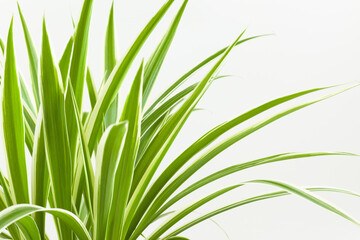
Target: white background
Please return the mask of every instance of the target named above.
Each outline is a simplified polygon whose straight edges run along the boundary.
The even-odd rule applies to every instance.
[[[177,154],[212,127],[268,100],[302,90],[360,80],[360,5],[358,1],[308,0],[299,1],[279,0],[268,1],[264,0],[195,0],[189,2],[179,29],[157,82],[152,99],[163,89],[204,58],[233,41],[242,30],[247,28],[246,36],[271,33],[275,35],[251,41],[235,49],[221,73],[236,76],[215,82],[198,106],[206,110],[195,112],[168,154],[167,162],[174,158]],[[221,154],[190,180],[190,183],[204,175],[229,165],[279,153],[297,151],[345,151],[359,153],[360,119],[360,87],[285,117],[255,133]],[[228,234],[231,239],[259,240],[264,239],[280,240],[291,239],[360,239],[360,227],[295,196],[291,196],[257,203],[239,208],[213,218]],[[271,179],[288,182],[300,186],[333,186],[360,192],[360,159],[353,157],[321,157],[310,159],[279,163],[247,170],[219,182],[188,199],[190,201],[200,197],[201,193],[210,192],[223,186],[253,179]],[[59,59],[72,30],[71,14],[77,19],[83,1],[51,1],[19,1],[38,50],[40,49],[42,18],[45,14],[55,58]],[[119,59],[145,24],[162,4],[164,0],[115,1],[116,27]],[[111,1],[95,0],[90,36],[89,64],[99,86],[103,71],[103,47],[107,17]],[[15,19],[15,38],[17,61],[23,74],[29,79],[26,52],[15,1],[0,0],[0,37],[5,40],[12,13]],[[193,216],[224,204],[277,189],[266,186],[250,185],[239,189],[199,210]],[[318,195],[327,199],[360,220],[360,199],[339,194],[322,193]],[[210,220],[182,234],[193,239],[227,239],[223,232]],[[176,2],[152,36],[141,55],[146,59],[163,34],[182,1]],[[193,81],[200,80],[205,71],[194,76]],[[131,81],[134,71],[131,71],[127,84]]]

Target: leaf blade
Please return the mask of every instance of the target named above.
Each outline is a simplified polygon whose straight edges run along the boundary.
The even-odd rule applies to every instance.
[[[155,82],[155,80],[158,75],[164,60],[166,56],[174,37],[176,32],[182,16],[185,10],[188,1],[184,1],[178,12],[166,33],[159,44],[156,49],[153,53],[145,66],[144,77],[143,99],[142,102],[143,107],[145,106],[151,91]]]
[[[117,124],[111,125],[103,135],[100,141],[97,153],[96,160],[95,188],[94,197],[94,217],[95,221],[94,226],[94,239],[99,240],[106,239],[106,232],[113,193],[115,174],[119,163],[120,157],[124,144],[127,128],[127,122],[121,122]]]
[[[41,103],[43,115],[44,134],[46,154],[47,164],[50,178],[52,195],[55,207],[64,209],[70,211],[72,210],[71,194],[72,178],[72,162],[70,152],[69,140],[67,133],[64,93],[62,86],[59,80],[59,76],[52,55],[44,18],[43,25],[43,29],[42,50],[40,60],[41,75],[40,80]],[[60,223],[61,237],[70,239],[72,234],[66,226]]]
[[[22,25],[24,35],[27,49],[29,62],[31,78],[32,82],[32,87],[36,105],[36,109],[40,108],[39,107],[40,101],[39,89],[38,80],[38,58],[35,47],[33,42],[24,17],[21,10],[19,3],[16,5],[18,6],[18,10],[20,17]]]
[[[223,207],[206,214],[187,223],[178,228],[163,238],[167,239],[172,236],[177,235],[195,225],[210,218],[219,214],[237,207],[263,200],[265,200],[278,197],[290,195],[292,193],[290,193],[286,191],[278,191],[253,197],[243,200],[234,203]],[[340,189],[332,188],[307,188],[308,191],[315,192],[319,191],[319,192],[323,191],[332,192],[338,192],[346,194],[354,195],[355,196],[360,197],[358,194],[355,194],[349,191]]]
[[[123,230],[125,211],[130,191],[136,157],[140,141],[141,115],[142,94],[143,72],[143,64],[142,62],[137,73],[126,101],[122,115],[120,120],[129,122],[125,140],[124,149],[121,155],[118,167],[115,176],[115,183],[114,194],[110,213],[109,228],[110,231],[108,236],[110,236],[115,239],[124,239],[125,235],[126,235]]]
[[[105,60],[104,62],[105,76],[104,80],[107,81],[108,78],[116,64],[116,48],[115,37],[114,14],[114,2],[112,2],[112,3],[109,15],[108,24],[106,32],[105,41]],[[115,123],[117,119],[118,111],[118,95],[116,95],[116,96],[112,102],[105,116],[105,125],[106,127],[113,123]]]
[[[90,115],[86,124],[86,137],[87,135],[89,149],[91,153],[94,149],[98,132],[100,128],[104,115],[108,109],[112,101],[115,97],[121,85],[124,78],[136,56],[139,51],[150,34],[167,11],[174,1],[175,0],[168,0],[157,13],[148,23],[139,35],[121,62],[119,62],[112,72],[109,77],[110,78],[101,88],[98,96],[98,100],[90,114]]]
[[[6,51],[5,69],[4,73],[2,106],[3,110],[3,129],[8,171],[9,173],[9,181],[11,190],[14,195],[14,199],[16,203],[29,203],[29,197],[27,175],[26,167],[25,150],[24,141],[25,143],[25,134],[20,89],[17,74],[13,41],[13,19],[10,25],[8,36]]]
[[[19,204],[10,207],[0,212],[0,232],[13,223],[26,216],[33,213],[38,212],[46,212],[51,214],[59,218],[63,221],[70,226],[80,239],[85,240],[91,240],[90,234],[87,232],[86,228],[83,224],[80,219],[79,219],[72,213],[66,210],[62,209],[44,208],[39,206],[27,204]]]

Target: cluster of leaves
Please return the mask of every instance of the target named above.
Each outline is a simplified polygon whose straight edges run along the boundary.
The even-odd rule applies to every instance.
[[[287,195],[291,193],[298,195],[355,223],[354,219],[312,193],[316,191],[330,191],[356,195],[348,191],[330,188],[316,188],[302,189],[274,180],[253,180],[227,186],[175,211],[169,211],[170,207],[198,189],[214,181],[234,173],[253,167],[274,162],[319,156],[337,155],[344,156],[353,154],[324,152],[302,153],[285,153],[245,162],[225,168],[209,175],[181,190],[182,184],[207,163],[224,150],[252,133],[289,114],[351,88],[355,85],[339,90],[321,98],[302,103],[277,113],[241,130],[219,142],[214,142],[222,135],[242,123],[272,108],[305,95],[327,89],[331,87],[311,89],[272,100],[210,130],[169,163],[161,173],[155,174],[179,132],[210,85],[217,77],[218,71],[233,48],[258,36],[242,39],[243,33],[230,45],[216,52],[201,62],[176,81],[149,105],[148,99],[178,26],[188,1],[184,0],[169,28],[149,59],[141,63],[122,108],[118,106],[118,92],[121,85],[144,43],[175,0],[168,0],[142,30],[126,54],[119,61],[115,56],[115,38],[113,6],[110,11],[105,44],[105,73],[101,87],[97,89],[87,64],[87,47],[93,0],[85,0],[78,23],[59,61],[54,61],[44,20],[40,55],[35,49],[24,16],[18,7],[28,52],[32,90],[28,89],[16,65],[13,40],[13,25],[11,21],[6,43],[0,42],[5,70],[1,73],[2,109],[2,118],[7,174],[0,172],[0,237],[7,239],[49,239],[45,232],[45,213],[53,215],[59,239],[109,239],[134,240],[140,238],[151,223],[165,219],[146,239],[184,239],[179,236],[183,231],[211,217],[233,208],[261,200]],[[269,193],[236,202],[208,213],[180,226],[176,224],[193,211],[210,201],[234,189],[252,183],[272,185],[281,188],[279,192]],[[182,87],[184,82],[196,71],[214,61],[214,65],[203,79],[187,87]],[[91,105],[90,112],[82,112],[83,93],[87,89]],[[27,167],[26,148],[30,152],[32,165]],[[32,169],[29,183],[27,171],[28,167]],[[95,155],[95,165],[91,162]]]

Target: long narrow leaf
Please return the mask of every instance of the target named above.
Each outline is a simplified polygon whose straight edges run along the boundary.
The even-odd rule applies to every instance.
[[[229,46],[227,46],[208,57],[186,73],[181,77],[162,93],[146,111],[145,115],[146,114],[152,111],[157,105],[163,101],[180,86],[193,74],[219,56],[225,52],[228,47]],[[238,41],[235,46],[237,46],[250,40],[265,36],[269,36],[267,35],[257,35],[259,36],[255,36],[243,39]]]
[[[360,226],[360,222],[351,217],[347,214],[335,207],[331,204],[322,199],[308,191],[304,189],[299,188],[286,183],[272,180],[250,180],[252,181],[247,181],[247,183],[256,183],[272,185],[276,187],[281,188],[287,191],[297,195],[303,198],[312,202],[317,205],[346,219]]]
[[[92,200],[94,195],[93,192],[95,179],[93,167],[91,161],[91,157],[88,149],[87,146],[84,134],[84,130],[81,122],[79,110],[76,103],[75,96],[75,95],[72,89],[71,84],[68,84],[68,88],[70,88],[66,90],[69,91],[72,97],[72,101],[75,114],[79,133],[80,137],[80,144],[82,149],[83,157],[84,162],[81,165],[85,166],[85,171],[86,191],[88,195],[86,197],[85,195],[86,201],[88,206],[87,206],[90,213],[90,216],[93,217],[93,211],[92,204],[91,200]],[[80,160],[79,163],[80,165]]]
[[[190,96],[184,103],[165,124],[156,136],[147,150],[144,154],[144,158],[138,164],[134,174],[134,179],[132,187],[133,193],[128,205],[126,214],[127,216],[126,226],[125,230],[127,230],[143,195],[148,185],[164,156],[194,108],[206,91],[213,79],[216,75],[223,63],[223,62],[233,48],[244,32],[243,31],[229,48],[228,48],[220,59],[209,72],[202,81],[198,84],[196,88]]]
[[[265,164],[272,163],[280,161],[293,160],[301,158],[306,158],[318,156],[354,156],[354,154],[337,152],[333,153],[327,152],[316,152],[314,153],[290,153],[280,154],[263,158],[258,159],[235,165],[226,168],[216,172],[192,184],[188,187],[177,194],[169,200],[164,204],[168,197],[168,192],[164,191],[158,196],[141,221],[135,231],[133,235],[134,237],[139,235],[146,227],[171,206],[186,196],[196,190],[214,181],[231,174],[239,171]]]
[[[43,114],[43,120],[47,163],[51,184],[52,193],[55,207],[71,211],[72,209],[71,197],[72,175],[72,162],[70,154],[69,140],[68,138],[65,114],[64,91],[60,82],[58,72],[52,56],[49,40],[44,19],[43,26],[43,30],[42,51],[40,59],[41,67],[41,103]],[[65,226],[61,225],[61,233],[63,238],[70,239],[71,235],[71,231]]]
[[[309,191],[298,188],[286,183],[270,180],[253,180],[252,181],[248,181],[239,185],[241,186],[245,184],[252,183],[258,183],[272,185],[283,189],[289,192],[297,195],[305,199],[310,201],[319,206],[324,208],[329,211],[333,212],[346,219],[360,226],[360,223],[342,211],[330,204],[316,196]],[[206,199],[215,194],[212,194],[192,204],[191,205],[180,210],[172,216],[167,219],[165,223],[160,226],[148,239],[150,240],[154,240],[161,236],[163,233],[185,216],[190,213],[195,209],[207,202]],[[224,190],[228,188],[224,188]],[[217,191],[220,192],[221,190]],[[178,232],[175,233],[178,234]]]
[[[41,240],[41,237],[37,226],[34,220],[34,219],[29,216],[27,216],[23,218],[18,220],[18,221],[16,224],[19,228],[24,236],[26,240]]]
[[[149,240],[154,240],[159,239],[159,238],[163,233],[180,220],[201,206],[214,199],[226,193],[239,187],[243,186],[243,184],[238,184],[228,187],[224,188],[209,195],[197,201],[189,206],[179,210],[174,213],[168,218],[165,220],[163,224],[148,237]]]
[[[88,44],[88,36],[91,16],[93,4],[93,0],[85,0],[83,5],[79,22],[76,27],[76,31],[74,36],[73,51],[70,64],[69,75],[71,83],[75,93],[75,97],[80,110],[81,109],[82,103],[82,99],[84,83],[86,66],[86,60]],[[76,128],[76,123],[74,128]]]
[[[133,174],[135,161],[140,139],[141,115],[142,92],[143,70],[143,62],[141,65],[135,78],[129,94],[125,104],[123,112],[120,121],[126,121],[129,123],[125,141],[124,149],[121,155],[119,166],[116,171],[115,180],[113,201],[112,203],[108,230],[110,230],[109,235],[114,239],[122,239],[126,236],[122,230],[125,210],[128,200]]]
[[[6,156],[8,172],[9,182],[14,199],[16,203],[29,203],[29,198],[28,185],[24,144],[25,140],[25,133],[24,126],[22,105],[20,93],[20,89],[16,67],[13,40],[13,19],[10,25],[7,41],[5,66],[3,86],[2,112],[3,116],[3,130]]]
[[[165,203],[156,213],[154,216],[159,215],[175,203],[192,192],[212,182],[229,175],[233,173],[241,171],[249,168],[271,163],[282,161],[313,157],[320,156],[358,156],[350,153],[334,152],[335,153],[327,152],[315,152],[313,153],[293,153],[281,154],[263,158],[258,159],[235,165],[226,168],[216,172],[192,184]],[[158,200],[162,197],[158,197],[160,198],[156,200]]]
[[[158,132],[159,130],[163,125],[168,116],[166,115],[164,115],[158,119],[154,124],[152,124],[146,132],[142,134],[140,141],[140,143],[136,161],[135,163],[135,167],[137,164],[139,159],[141,159],[146,151],[151,142],[154,138]]]
[[[32,204],[40,206],[46,207],[49,190],[49,176],[47,167],[44,135],[43,120],[43,116],[42,111],[43,110],[39,109],[38,117],[36,126],[34,150],[32,154],[33,163],[32,168],[32,179],[31,183],[32,189]],[[42,239],[45,239],[45,214],[40,212],[34,214],[34,218],[39,229],[39,232]]]
[[[174,19],[168,30],[164,36],[154,52],[145,66],[144,77],[144,82],[143,97],[142,104],[144,108],[154,84],[164,60],[167,53],[172,42],[184,11],[188,1],[184,1],[184,2]]]
[[[287,196],[291,194],[291,192],[285,191],[277,191],[279,192],[275,192],[261,195],[253,197],[243,200],[237,202],[218,209],[211,212],[193,220],[190,222],[185,224],[178,228],[174,231],[167,235],[164,239],[171,239],[171,236],[177,235],[197,224],[219,214],[247,204],[254,203],[260,201],[283,196]],[[354,193],[349,191],[340,189],[332,188],[307,188],[306,190],[310,191],[311,192],[323,192],[321,191],[330,192],[341,193],[351,195],[358,197],[360,197],[360,195]]]
[[[66,46],[62,56],[58,63],[62,81],[64,90],[66,88],[67,84],[68,75],[70,64],[72,54],[73,44],[73,37],[71,37],[68,42]]]
[[[113,194],[114,183],[116,170],[118,167],[121,152],[124,145],[127,129],[127,122],[121,122],[111,126],[103,135],[100,141],[97,153],[96,160],[95,190],[94,195],[94,216],[95,220],[94,231],[94,240],[100,240],[106,239],[106,232]]]
[[[0,48],[3,55],[5,52],[5,46],[3,41],[0,37]]]
[[[151,216],[153,211],[157,209],[159,204],[164,202],[181,184],[209,161],[233,144],[237,142],[261,128],[291,113],[345,91],[358,85],[357,84],[350,87],[318,99],[304,103],[280,112],[255,124],[250,126],[217,144],[205,153],[197,160],[195,161],[177,177],[168,184],[166,188],[162,190],[161,197],[158,198],[157,202],[152,205],[152,210],[147,213],[147,217]],[[147,209],[154,196],[156,196],[166,183],[179,169],[191,157],[201,149],[209,144],[208,140],[214,140],[216,135],[228,128],[233,124],[238,123],[242,118],[250,116],[256,112],[261,111],[264,107],[260,107],[252,110],[239,118],[232,120],[230,125],[226,123],[217,127],[207,135],[203,136],[199,141],[194,144],[180,155],[162,174],[157,181],[149,191],[150,195],[145,197],[140,206],[136,215],[136,219],[139,219],[140,213]],[[267,108],[273,104],[281,102],[286,99],[293,98],[300,93],[287,96],[283,98],[277,99],[268,103]],[[131,224],[134,228],[136,220]]]
[[[63,209],[56,209],[50,208],[52,209],[44,208],[39,206],[27,204],[18,204],[20,205],[15,205],[8,208],[0,212],[0,233],[7,227],[13,223],[26,216],[33,213],[38,212],[44,212],[49,213],[58,218],[74,231],[81,240],[91,240],[90,236],[82,222],[72,213]]]
[[[27,26],[26,21],[23,15],[19,3],[18,6],[18,10],[20,17],[23,29],[23,31],[27,48],[31,76],[33,93],[34,95],[37,110],[39,108],[40,100],[39,90],[38,79],[38,58],[33,41],[32,40],[30,33]]]
[[[97,91],[89,68],[87,70],[86,79],[87,87],[90,100],[91,108],[93,109],[96,103],[97,99]]]
[[[151,126],[154,123],[162,116],[168,112],[172,109],[178,104],[195,89],[198,84],[199,83],[195,83],[183,90],[178,93],[177,94],[166,101],[165,101],[152,112],[144,116],[142,123],[142,133],[146,132]]]
[[[143,45],[150,34],[167,11],[174,1],[175,0],[168,0],[152,19],[148,23],[139,35],[132,46],[125,56],[122,61],[119,62],[113,70],[105,84],[101,87],[100,92],[98,96],[98,100],[95,105],[91,112],[86,125],[86,136],[87,136],[90,153],[94,150],[95,145],[98,134],[103,118],[111,103],[115,97],[132,63]]]
[[[25,138],[26,144],[30,153],[31,152],[33,151],[33,141],[34,137],[35,127],[36,118],[32,111],[29,107],[26,102],[23,101],[23,112],[25,128]]]
[[[105,65],[104,63],[105,76],[104,80],[107,81],[109,76],[111,73],[116,64],[116,48],[115,37],[114,14],[114,3],[112,3],[109,15],[108,23],[106,32],[105,43]],[[115,123],[117,119],[118,111],[118,95],[117,95],[112,102],[106,114],[105,119],[105,125],[106,127],[113,123]]]
[[[93,4],[93,0],[85,0],[83,4],[79,22],[78,23],[75,30],[73,46],[69,71],[69,80],[72,85],[75,95],[76,103],[78,107],[80,112],[82,111],[82,105],[84,85],[86,73],[87,54],[88,44],[89,30],[92,11]],[[72,101],[70,94],[66,94],[65,97],[65,103],[67,128],[69,139],[70,152],[70,156],[74,159],[77,153],[77,149],[78,129],[76,121],[75,113],[73,108]]]
[[[36,115],[36,112],[34,107],[32,98],[25,83],[23,78],[21,74],[19,72],[19,78],[21,94],[23,102],[26,103],[26,104],[31,111],[33,115]]]

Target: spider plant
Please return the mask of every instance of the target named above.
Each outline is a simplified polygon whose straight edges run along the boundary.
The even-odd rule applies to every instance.
[[[220,78],[219,71],[225,60],[234,48],[260,36],[244,37],[244,31],[229,45],[217,51],[184,74],[151,103],[149,97],[188,2],[184,0],[168,29],[150,57],[137,64],[138,54],[150,35],[175,0],[168,0],[145,26],[122,59],[116,59],[114,11],[111,6],[105,39],[105,73],[100,88],[96,88],[91,72],[87,64],[87,51],[93,0],[85,0],[79,19],[60,59],[54,59],[44,18],[43,22],[41,52],[36,51],[24,17],[18,5],[18,9],[28,53],[31,88],[26,88],[27,84],[17,67],[14,51],[13,32],[13,20],[10,25],[6,42],[0,41],[4,69],[1,73],[2,109],[2,130],[7,173],[0,172],[0,227],[1,237],[7,239],[51,239],[56,236],[46,234],[45,214],[52,214],[59,239],[97,239],[135,240],[139,238],[154,239],[186,239],[179,236],[183,231],[224,211],[262,200],[293,194],[303,198],[354,223],[360,224],[347,214],[315,195],[315,191],[328,191],[356,195],[346,190],[320,187],[305,189],[274,180],[261,179],[235,183],[204,196],[190,204],[172,211],[171,207],[182,202],[183,198],[206,185],[231,174],[264,164],[320,156],[355,156],[350,153],[338,152],[283,153],[237,164],[210,174],[184,188],[183,184],[195,173],[227,148],[275,121],[292,113],[357,86],[336,86],[311,89],[284,96],[265,103],[213,128],[196,141],[188,144],[188,148],[170,162],[165,162],[166,168],[159,173],[158,169],[182,128],[213,81]],[[263,184],[277,186],[281,191],[261,195],[235,202],[179,225],[179,221],[184,219],[198,208],[212,200],[248,184]],[[240,130],[229,137],[218,139],[235,127],[275,107],[315,92],[323,93],[322,97],[291,106]],[[117,94],[131,67],[138,68],[124,102],[120,102]],[[212,67],[203,78],[189,86],[184,84],[193,74],[210,63]],[[92,109],[88,112],[83,111],[84,91],[88,92]],[[144,232],[155,222],[159,222],[158,227],[145,237]],[[30,160],[26,158],[26,151],[30,153]],[[28,167],[32,171],[28,177]],[[325,94],[324,90],[333,91]]]

